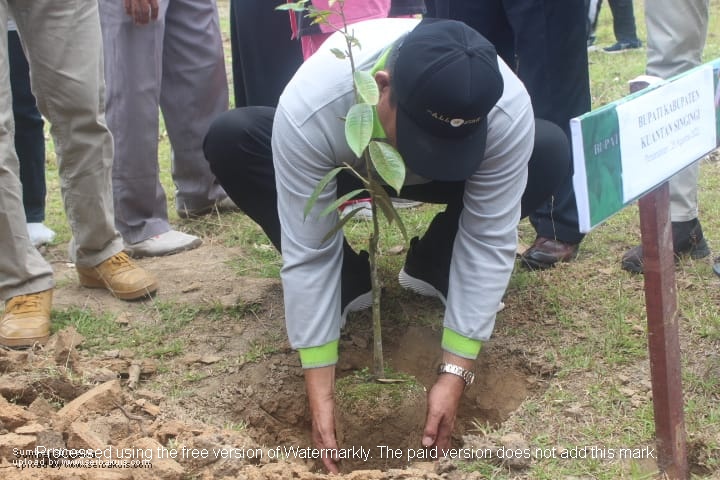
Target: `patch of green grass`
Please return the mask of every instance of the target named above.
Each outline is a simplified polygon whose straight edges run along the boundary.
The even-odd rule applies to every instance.
[[[181,304],[163,301],[156,301],[148,305],[148,309],[153,313],[157,313],[158,317],[155,323],[161,333],[170,333],[176,331],[193,321],[203,309],[199,305]]]
[[[52,317],[51,332],[54,333],[67,327],[72,326],[85,338],[84,346],[91,349],[99,347],[103,347],[107,348],[106,340],[108,336],[118,336],[122,334],[122,328],[115,322],[115,318],[109,313],[98,314],[89,310],[72,307],[65,310],[53,310]]]
[[[460,466],[460,470],[466,472],[479,472],[482,476],[482,478],[493,479],[500,479],[509,478],[509,472],[507,472],[502,468],[483,461],[473,461],[475,462],[461,463]]]
[[[192,383],[200,381],[208,377],[208,375],[202,372],[194,371],[187,371],[183,376],[183,380],[186,382]]]
[[[647,354],[647,343],[645,335],[640,336],[635,334],[632,329],[632,325],[627,322],[623,315],[617,313],[614,315],[610,315],[605,326],[605,333],[600,352],[606,364],[611,365],[618,365],[630,363]]]
[[[223,239],[224,245],[231,247],[240,245],[243,249],[243,253],[234,257],[229,263],[234,272],[241,276],[250,276],[266,278],[278,278],[282,262],[280,255],[261,229],[247,217],[241,216],[238,223],[224,233]]]
[[[368,369],[364,368],[337,380],[336,385],[336,400],[347,407],[351,406],[365,411],[381,404],[384,408],[395,408],[401,405],[408,395],[424,394],[425,389],[414,377],[386,369],[386,377],[398,381],[390,383],[382,383],[373,378]]]
[[[239,365],[256,362],[279,351],[284,344],[285,340],[285,332],[280,330],[269,330],[264,334],[262,338],[254,339],[250,342],[248,349],[238,358],[238,363]]]
[[[241,355],[239,360],[239,364],[252,363],[256,362],[277,351],[277,347],[267,344],[264,342],[253,342],[249,350]]]
[[[559,353],[561,357],[563,368],[558,372],[558,376],[561,377],[571,374],[580,370],[588,370],[592,368],[595,363],[594,352],[591,345],[580,342],[578,344],[574,344],[560,349]]]
[[[218,303],[214,304],[205,311],[206,318],[215,321],[224,321],[229,320],[238,321],[249,315],[257,317],[263,306],[258,303],[247,303],[241,302],[231,306],[225,306]]]
[[[241,421],[234,423],[230,423],[226,424],[223,428],[233,431],[240,432],[247,430],[248,424],[247,422],[241,420]]]
[[[176,382],[169,387],[168,397],[175,400],[178,400],[189,397],[193,395],[193,390],[189,388],[182,382]]]
[[[53,312],[52,332],[71,325],[85,337],[84,348],[103,350],[110,348],[130,348],[145,356],[160,358],[182,354],[185,348],[185,341],[178,334],[200,314],[202,310],[199,306],[185,305],[156,301],[146,306],[149,319],[135,321],[128,326],[117,324],[114,314],[106,313],[99,314],[87,309],[72,308]],[[116,340],[112,345],[107,342],[108,337],[112,337]]]
[[[163,359],[163,358],[177,356],[183,353],[185,349],[185,343],[182,339],[176,338],[160,345],[155,348],[149,348],[146,353],[151,357]]]

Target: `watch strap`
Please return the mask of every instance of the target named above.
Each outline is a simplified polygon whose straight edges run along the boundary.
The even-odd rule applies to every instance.
[[[460,366],[455,364],[444,362],[439,365],[438,370],[438,374],[449,373],[460,377],[464,380],[466,389],[471,385],[472,385],[475,379],[475,374],[471,371]]]

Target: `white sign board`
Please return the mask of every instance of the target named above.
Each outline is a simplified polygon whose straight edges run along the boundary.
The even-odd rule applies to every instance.
[[[635,200],[720,146],[720,58],[666,81],[661,80],[645,89],[571,120],[571,126],[574,170],[573,183],[577,204],[580,231],[586,233]]]
[[[623,182],[623,201],[629,202],[643,194],[714,149],[716,144],[713,69],[708,65],[633,100],[617,106]]]

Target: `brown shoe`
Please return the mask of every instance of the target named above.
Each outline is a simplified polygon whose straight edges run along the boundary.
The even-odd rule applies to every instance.
[[[6,301],[4,314],[0,320],[0,345],[8,347],[31,347],[36,344],[45,344],[49,338],[50,330],[50,313],[53,289],[14,297]]]
[[[538,270],[546,269],[552,267],[559,262],[568,262],[574,259],[578,255],[579,244],[574,244],[539,236],[536,239],[532,246],[525,251],[521,257],[522,264],[529,269]]]
[[[80,284],[89,288],[103,288],[108,290],[118,298],[124,300],[134,300],[151,296],[158,288],[156,278],[132,262],[126,253],[120,252],[94,267],[77,267]]]

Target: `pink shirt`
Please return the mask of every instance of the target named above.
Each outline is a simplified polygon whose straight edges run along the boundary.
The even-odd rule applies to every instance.
[[[387,17],[390,9],[390,0],[365,0],[356,2],[347,2],[344,7],[344,13],[347,24],[349,25],[360,21]],[[337,14],[333,14],[328,17],[329,25],[324,24],[320,24],[319,27],[322,34],[305,35],[301,37],[301,41],[303,56],[305,60],[311,56],[319,48],[329,35],[335,32],[337,28],[341,28],[343,24],[341,17]],[[330,9],[328,0],[312,0],[313,6],[321,10],[328,10]]]
[[[359,21],[387,17],[390,9],[390,0],[364,0],[362,1],[354,1],[346,2],[344,8],[344,13],[346,21],[348,25]],[[343,23],[339,15],[335,14],[328,17],[328,18],[330,25],[319,24],[320,30],[324,33],[332,33],[336,30],[329,26],[333,25],[338,28],[342,27]],[[330,10],[327,0],[312,0],[313,6],[321,10]]]

